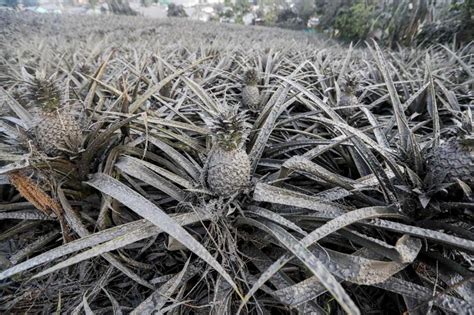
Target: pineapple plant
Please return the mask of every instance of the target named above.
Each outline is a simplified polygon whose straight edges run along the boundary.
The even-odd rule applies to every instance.
[[[61,107],[61,94],[53,75],[48,77],[44,70],[36,71],[34,76],[30,75],[24,71],[24,74],[27,87],[26,97],[32,107],[31,112],[33,116],[33,126],[30,132],[39,150],[49,156],[57,156],[69,151],[77,152],[81,144],[82,132],[80,124],[73,113],[68,109]]]
[[[248,186],[250,179],[250,160],[248,155],[245,150],[245,144],[248,129],[245,112],[239,112],[233,108],[218,115],[209,123],[212,134],[212,147],[206,162],[203,173],[203,179],[204,183],[212,193],[221,197],[229,197],[241,191]]]
[[[433,175],[443,177],[445,182],[454,182],[458,179],[472,187],[474,187],[474,138],[472,132],[471,114],[468,112],[464,117],[462,126],[459,131],[458,135],[450,138],[446,141],[441,142],[437,148],[433,148],[429,154],[427,166],[428,171],[433,173]]]
[[[356,113],[356,109],[353,106],[359,105],[358,99],[355,95],[358,86],[358,82],[357,78],[353,75],[346,75],[341,85],[341,95],[339,101],[339,107],[349,107],[347,108],[342,108],[340,111],[343,115],[348,116],[354,115]]]
[[[260,103],[261,99],[260,92],[257,86],[258,78],[258,74],[256,70],[252,68],[246,71],[244,77],[244,86],[242,90],[242,101],[243,105],[247,107],[253,111],[258,111],[260,108]]]

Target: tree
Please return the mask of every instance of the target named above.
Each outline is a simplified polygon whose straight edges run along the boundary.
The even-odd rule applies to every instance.
[[[137,15],[137,11],[136,13],[130,6],[128,0],[107,0],[107,3],[110,11],[115,14],[122,15]]]
[[[250,8],[250,4],[248,0],[236,0],[235,4],[235,8],[237,12],[243,13],[247,13],[248,12]]]
[[[298,16],[298,17],[302,19],[303,22],[306,26],[306,24],[308,20],[315,11],[316,10],[315,1],[313,0],[296,0],[294,8],[295,12]]]
[[[168,5],[168,9],[167,16],[170,17],[187,17],[187,14],[184,9],[183,5],[177,5],[173,3],[171,3]]]

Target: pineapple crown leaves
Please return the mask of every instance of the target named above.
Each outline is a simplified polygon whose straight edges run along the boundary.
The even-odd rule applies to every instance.
[[[80,63],[79,63],[77,67],[77,71],[82,74],[92,75],[92,67],[88,64],[84,62]]]
[[[213,119],[205,119],[212,134],[213,139],[217,145],[228,151],[241,148],[245,142],[249,134],[250,126],[247,122],[248,117],[246,111],[239,112],[236,106],[235,108],[230,108],[216,115]]]
[[[346,74],[343,79],[342,81],[341,88],[344,92],[353,93],[355,92],[359,84],[359,80],[356,74]]]
[[[432,200],[434,195],[440,193],[447,193],[447,189],[451,186],[451,183],[443,183],[446,174],[436,174],[430,170],[424,175],[418,174],[413,170],[406,166],[404,168],[404,175],[402,178],[398,178],[399,182],[395,186],[398,190],[397,194],[401,201],[413,201],[417,200],[422,209],[434,209]],[[407,207],[403,207],[403,211],[410,216],[419,216],[424,214],[420,213],[415,210],[417,207],[416,203]]]
[[[414,170],[415,173],[419,175],[423,174],[423,167],[419,165],[419,161],[422,157],[426,157],[431,153],[431,148],[424,148],[424,150],[420,150],[418,141],[414,143],[415,148],[413,147],[405,148],[398,144],[396,145],[398,154],[397,155],[398,160],[403,164]],[[415,152],[418,151],[418,153]]]
[[[251,68],[247,70],[246,69],[244,76],[244,81],[246,85],[257,85],[258,77],[257,69]]]
[[[45,73],[47,72],[43,69],[39,69],[35,71],[35,75],[32,75],[27,72],[25,68],[22,68],[22,75],[23,79],[27,86],[27,91],[25,95],[30,102],[35,105],[46,111],[54,111],[59,107],[60,103],[60,91],[57,85],[56,78],[56,72],[49,76]]]

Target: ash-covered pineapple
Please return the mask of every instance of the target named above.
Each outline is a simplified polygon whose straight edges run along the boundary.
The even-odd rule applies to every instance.
[[[34,140],[39,150],[49,156],[57,156],[69,151],[78,151],[82,138],[82,132],[80,124],[74,115],[69,111],[61,107],[61,94],[56,82],[54,76],[47,77],[45,71],[37,71],[34,76],[25,73],[26,78],[27,90],[26,95],[32,107],[31,112],[33,116],[34,125],[32,129]]]
[[[436,176],[444,176],[444,182],[455,182],[457,178],[474,188],[474,138],[471,114],[469,111],[463,118],[464,120],[457,136],[440,143],[438,147],[431,150],[427,164],[428,171],[433,173]]]
[[[243,105],[247,107],[253,111],[258,111],[260,108],[260,103],[261,99],[260,92],[257,86],[258,78],[258,74],[256,69],[250,69],[245,72],[244,79],[244,86],[242,90],[242,101]]]
[[[248,186],[250,179],[250,160],[245,150],[245,143],[248,133],[248,129],[245,112],[239,112],[234,108],[218,115],[213,119],[209,126],[212,133],[212,148],[206,162],[204,170],[203,179],[211,192],[216,195],[223,197],[229,197],[241,191]]]
[[[343,80],[341,84],[341,94],[338,107],[348,107],[348,108],[344,108],[339,111],[344,115],[349,116],[356,114],[356,107],[352,107],[360,105],[359,104],[357,97],[356,98],[355,93],[358,87],[358,78],[354,75],[346,75]],[[348,106],[353,106],[349,107]]]

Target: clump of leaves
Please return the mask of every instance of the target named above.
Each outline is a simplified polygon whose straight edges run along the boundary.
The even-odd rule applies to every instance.
[[[334,23],[334,27],[336,30],[339,37],[346,40],[356,40],[365,39],[370,31],[374,27],[371,23],[374,12],[375,7],[371,5],[367,5],[364,1],[359,1],[349,7],[340,10],[336,18]]]

